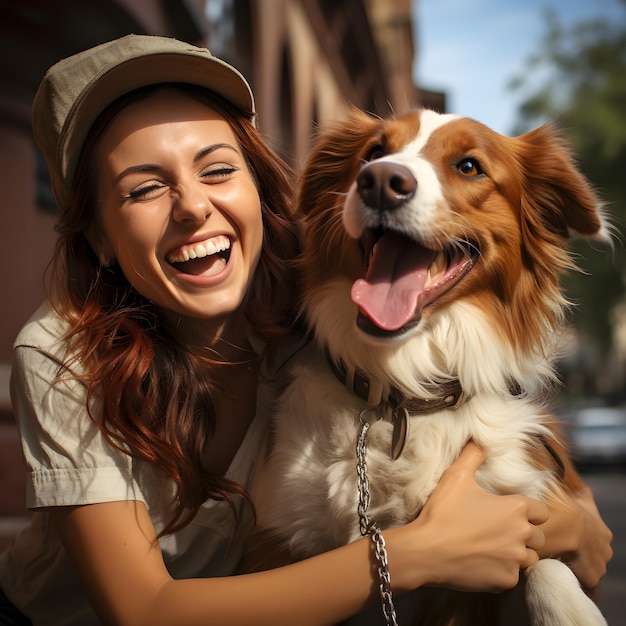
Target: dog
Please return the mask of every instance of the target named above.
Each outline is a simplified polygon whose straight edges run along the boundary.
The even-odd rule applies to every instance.
[[[297,207],[305,222],[302,313],[314,339],[292,359],[289,383],[280,398],[252,488],[257,517],[257,534],[250,557],[261,568],[301,559],[355,540],[361,535],[355,449],[364,416],[368,424],[366,465],[370,499],[368,516],[384,529],[413,520],[447,468],[470,438],[486,449],[487,458],[477,473],[477,482],[489,492],[551,499],[581,487],[548,402],[556,377],[559,338],[567,321],[568,304],[558,285],[562,274],[575,267],[567,248],[572,233],[609,242],[611,229],[599,198],[577,168],[569,148],[554,126],[546,125],[515,138],[506,137],[469,118],[420,109],[385,120],[356,110],[320,135],[303,170],[297,192]],[[599,626],[607,623],[564,563],[546,558],[525,571],[526,607],[530,624],[552,626]],[[416,610],[414,624],[495,624],[504,618],[496,596],[430,590]],[[443,602],[433,602],[429,594],[448,594]]]

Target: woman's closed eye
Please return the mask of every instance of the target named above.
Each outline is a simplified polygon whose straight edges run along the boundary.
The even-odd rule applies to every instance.
[[[143,201],[151,200],[156,198],[167,192],[169,186],[162,182],[156,180],[152,180],[141,184],[131,190],[125,197],[131,200]]]
[[[232,175],[240,169],[233,165],[222,163],[218,164],[214,164],[204,169],[201,173],[201,177],[204,182],[211,184],[219,183],[229,179]]]

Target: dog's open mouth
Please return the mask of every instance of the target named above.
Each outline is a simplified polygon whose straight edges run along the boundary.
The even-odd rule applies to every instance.
[[[367,232],[360,241],[364,255],[365,277],[354,282],[351,293],[352,299],[359,308],[358,325],[364,331],[374,335],[396,334],[419,322],[424,308],[436,300],[461,280],[472,268],[479,254],[477,246],[469,241],[459,241],[448,248],[437,250],[427,248],[406,236],[396,232],[379,230]]]

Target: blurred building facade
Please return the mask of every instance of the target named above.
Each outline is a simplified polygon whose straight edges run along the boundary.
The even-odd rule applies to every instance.
[[[421,103],[441,110],[445,109],[444,95],[420,90],[413,84],[414,28],[411,0],[179,0],[0,0],[0,255],[0,292],[8,296],[1,314],[0,341],[0,542],[13,531],[2,526],[6,520],[23,513],[23,468],[8,395],[11,344],[16,334],[43,299],[43,275],[55,241],[54,226],[56,215],[44,164],[30,132],[30,103],[44,71],[55,62],[78,51],[132,32],[176,37],[198,45],[206,45],[217,55],[234,64],[249,80],[256,95],[260,129],[274,148],[298,169],[306,156],[316,130],[331,120],[343,118],[351,104],[379,115],[399,113]]]

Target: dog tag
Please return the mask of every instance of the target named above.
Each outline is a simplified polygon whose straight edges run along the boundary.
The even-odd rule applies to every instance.
[[[409,427],[408,412],[405,407],[401,407],[394,410],[392,418],[393,424],[392,442],[391,443],[390,456],[392,460],[396,460],[402,454],[407,440]]]

